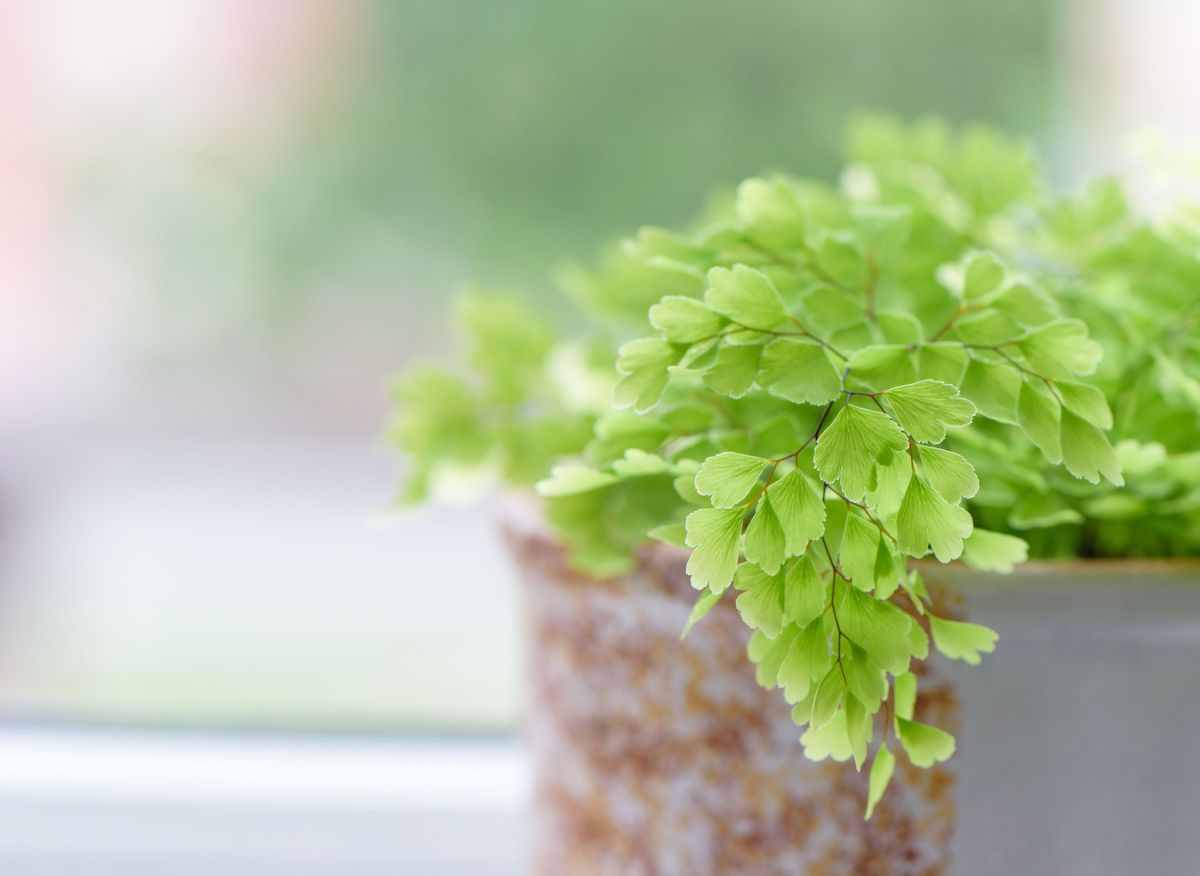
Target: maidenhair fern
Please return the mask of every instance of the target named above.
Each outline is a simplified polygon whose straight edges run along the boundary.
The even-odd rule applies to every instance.
[[[1132,215],[1114,183],[1102,183],[1080,199],[1056,200],[1046,193],[1028,148],[984,131],[953,134],[934,122],[909,129],[874,119],[854,129],[847,168],[837,188],[779,177],[749,180],[692,228],[678,232],[644,228],[597,272],[569,278],[577,297],[604,310],[594,335],[627,337],[641,318],[641,335],[615,348],[611,406],[595,393],[604,342],[552,348],[539,321],[503,305],[476,326],[475,379],[429,374],[403,383],[396,435],[414,460],[418,488],[449,463],[499,466],[513,482],[537,482],[549,518],[580,568],[605,576],[629,569],[634,546],[650,537],[689,549],[687,572],[699,595],[688,630],[720,600],[732,598],[751,633],[748,650],[760,682],[790,702],[807,756],[871,764],[868,816],[891,778],[897,749],[918,767],[944,761],[955,749],[951,735],[913,720],[918,663],[934,648],[947,657],[977,664],[997,640],[987,627],[939,616],[913,559],[960,560],[979,570],[1008,571],[1032,549],[1040,556],[1196,553],[1200,548],[1200,456],[1194,448],[1199,418],[1200,225],[1154,226]]]

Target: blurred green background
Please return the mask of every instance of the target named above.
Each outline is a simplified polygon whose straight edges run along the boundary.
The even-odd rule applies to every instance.
[[[601,3],[386,0],[133,0],[117,4],[22,4],[5,13],[0,42],[14,69],[0,95],[0,117],[14,161],[0,165],[0,222],[21,232],[4,255],[5,291],[18,316],[0,325],[0,438],[0,506],[5,510],[0,595],[0,710],[81,718],[145,722],[447,728],[510,727],[519,705],[515,588],[485,512],[427,511],[385,531],[366,525],[390,503],[398,464],[377,442],[392,376],[419,358],[453,356],[450,298],[464,286],[519,288],[554,303],[552,273],[563,262],[592,259],[605,242],[640,225],[686,222],[714,189],[771,168],[832,179],[847,117],[861,109],[993,123],[1050,146],[1064,134],[1062,6],[1041,0],[727,4],[716,0],[617,0]]]

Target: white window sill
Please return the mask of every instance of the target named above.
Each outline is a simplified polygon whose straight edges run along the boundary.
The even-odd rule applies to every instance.
[[[524,808],[528,786],[524,755],[515,743],[358,739],[307,739],[283,736],[156,733],[142,731],[21,728],[0,728],[0,872],[14,876],[26,874],[179,874],[256,874],[416,874],[438,876],[482,873],[501,876],[523,872]]]

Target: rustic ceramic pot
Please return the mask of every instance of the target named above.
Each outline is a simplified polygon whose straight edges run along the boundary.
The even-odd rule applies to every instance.
[[[953,845],[956,872],[973,876],[1010,876],[1014,874],[1086,874],[1090,876],[1200,873],[1200,761],[1194,751],[1200,724],[1200,565],[1192,561],[1027,563],[1010,576],[980,575],[955,566],[924,569],[927,579],[963,596],[969,616],[995,628],[1000,634],[997,650],[976,667],[952,665],[948,678],[957,683],[962,711],[958,753],[951,763],[958,775],[959,818]]]
[[[931,659],[917,716],[958,733],[958,752],[949,765],[920,771],[899,763],[891,789],[871,823],[862,823],[866,779],[849,765],[807,762],[781,696],[758,688],[744,652],[747,633],[727,599],[683,641],[678,638],[695,597],[685,577],[683,553],[658,546],[641,552],[633,574],[602,582],[573,572],[532,506],[516,504],[505,510],[503,527],[525,583],[530,634],[529,738],[535,775],[532,858],[537,876],[706,876],[710,874],[971,874],[1088,874],[1092,876],[1200,873],[1200,759],[1193,754],[1200,713],[1200,563],[1030,563],[1007,577],[931,565],[923,570],[935,593],[963,600],[949,607],[995,627],[1000,647],[975,668]]]
[[[867,779],[849,764],[805,760],[783,696],[759,688],[745,654],[748,634],[730,599],[724,600],[681,643],[680,634],[696,597],[684,573],[685,553],[661,545],[643,550],[634,573],[602,582],[570,570],[561,547],[527,510],[509,509],[503,527],[524,579],[531,637],[528,733],[534,769],[533,864],[537,876],[688,876],[806,874],[810,876],[932,876],[948,872],[955,817],[955,778],[948,767],[918,770],[899,757],[891,789],[869,825],[863,821]],[[955,731],[959,715],[954,690],[946,680],[925,678],[916,717]]]

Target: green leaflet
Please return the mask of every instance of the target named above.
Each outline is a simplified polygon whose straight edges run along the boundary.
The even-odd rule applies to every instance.
[[[706,385],[715,392],[734,398],[739,398],[745,395],[753,385],[759,370],[763,347],[759,345],[726,345],[719,347],[714,363],[705,371],[703,378]]]
[[[795,469],[769,486],[767,492],[784,533],[786,554],[790,556],[799,556],[805,549],[809,541],[820,537],[825,531],[826,508],[815,489],[799,469]]]
[[[975,528],[964,543],[963,561],[970,567],[978,570],[1003,573],[1011,572],[1014,566],[1025,561],[1028,553],[1028,544],[1022,539],[1011,535]]]
[[[932,379],[958,386],[963,379],[964,372],[967,366],[967,352],[959,343],[941,342],[934,342],[923,345],[918,352],[919,359],[918,376],[924,379]]]
[[[893,387],[885,391],[885,397],[901,427],[915,440],[935,444],[940,443],[945,439],[947,429],[964,427],[970,423],[975,413],[975,406],[967,399],[959,397],[957,388],[948,384],[932,380],[923,380],[912,384]]]
[[[878,666],[892,672],[905,671],[912,652],[909,632],[912,622],[910,616],[893,604],[882,601],[854,587],[842,585],[838,589],[837,615],[841,630],[850,640],[864,649]]]
[[[937,617],[931,614],[929,618],[934,645],[943,655],[951,659],[958,659],[973,665],[978,665],[981,661],[980,654],[993,652],[998,636],[992,629],[976,624],[949,620]]]
[[[838,762],[848,761],[852,756],[853,752],[847,730],[845,709],[838,709],[829,720],[820,724],[813,722],[801,737],[805,755],[809,760],[820,761],[828,758]]]
[[[560,466],[553,469],[550,477],[536,483],[536,490],[540,495],[549,497],[575,494],[597,489],[613,484],[619,479],[616,475],[577,465]]]
[[[686,520],[687,539],[685,544],[693,549],[688,561],[686,570],[691,579],[693,587],[700,589],[708,588],[717,593],[722,592],[732,580],[738,561],[738,551],[743,513],[741,508],[728,509],[699,509],[689,514]]]
[[[1085,421],[1102,430],[1110,430],[1113,425],[1112,414],[1106,398],[1100,389],[1092,385],[1068,381],[1059,381],[1055,385],[1062,400],[1062,405]]]
[[[833,656],[830,651],[822,619],[818,617],[803,627],[790,641],[786,652],[778,668],[777,681],[784,690],[785,699],[790,703],[798,703],[805,699],[813,689],[813,684],[829,673]]]
[[[840,374],[823,347],[807,339],[779,338],[766,345],[757,379],[758,384],[781,397],[800,404],[825,404],[839,397],[841,388]]]
[[[819,729],[831,721],[838,712],[838,708],[841,704],[846,692],[844,681],[839,668],[835,666],[828,671],[819,682],[815,692],[812,711],[809,721],[810,729]]]
[[[628,342],[620,348],[616,367],[622,375],[614,388],[613,403],[618,408],[632,407],[639,412],[647,411],[656,404],[667,384],[669,377],[667,369],[678,361],[684,350],[663,340],[646,338]]]
[[[924,556],[931,548],[939,562],[948,562],[959,557],[963,550],[963,540],[971,534],[973,527],[971,515],[965,509],[949,503],[919,477],[913,477],[910,482],[897,516],[897,537],[901,550],[914,557]]]
[[[842,491],[849,498],[856,501],[861,499],[869,488],[876,464],[887,460],[891,454],[903,451],[907,446],[907,441],[895,422],[884,413],[847,404],[819,437],[814,456],[815,465],[827,482],[840,482]]]
[[[880,531],[858,513],[852,511],[847,513],[844,531],[839,551],[839,566],[858,588],[871,591],[875,586],[875,571],[880,539]]]
[[[708,272],[708,288],[704,300],[716,311],[739,325],[752,329],[769,330],[786,320],[787,315],[778,292],[766,275],[761,272],[739,264],[731,270],[719,267],[713,268]]]
[[[1061,411],[1059,402],[1052,392],[1035,380],[1025,379],[1020,390],[1017,408],[1017,420],[1022,430],[1039,448],[1049,462],[1056,464],[1062,461],[1061,428]]]
[[[785,585],[783,573],[769,573],[758,565],[751,562],[738,566],[733,584],[741,592],[736,600],[736,606],[748,628],[760,630],[772,639],[778,636],[787,620],[785,613]]]
[[[782,565],[786,555],[784,530],[768,496],[763,496],[745,532],[744,547],[747,560],[760,566],[768,574],[774,574]]]
[[[708,614],[719,601],[723,592],[707,592],[700,596],[689,615],[688,619],[680,635],[681,640],[686,637],[693,627]]]
[[[735,601],[746,625],[752,629],[760,629],[771,638],[777,637],[787,624],[805,625],[822,614],[826,603],[825,588],[807,556],[790,562],[785,570],[770,572],[751,561],[738,566],[734,580],[736,588],[743,591]]]
[[[976,252],[968,255],[964,262],[964,273],[961,296],[965,304],[976,304],[986,300],[994,293],[998,291],[1005,277],[1005,270],[993,253],[986,252]]]
[[[872,714],[876,711],[886,694],[887,687],[884,672],[871,658],[866,650],[856,645],[852,645],[843,654],[843,667],[846,673],[846,683],[849,690],[858,701],[869,709]]]
[[[804,626],[814,619],[820,619],[826,608],[828,601],[828,591],[808,556],[801,556],[789,562],[784,574],[784,611],[786,619]]]
[[[724,452],[705,460],[695,476],[695,488],[700,494],[709,496],[716,508],[728,508],[741,504],[756,485],[768,462],[758,457],[732,452]]]
[[[954,754],[955,741],[953,736],[938,728],[913,721],[897,716],[895,720],[896,733],[910,761],[918,767],[930,767],[935,763],[944,761]]]
[[[963,375],[960,390],[961,395],[973,402],[980,414],[991,419],[1006,423],[1016,424],[1016,406],[1022,382],[1020,373],[1009,365],[989,363],[974,357],[969,362]]]
[[[1074,475],[1093,483],[1098,483],[1101,475],[1115,486],[1122,486],[1124,482],[1119,462],[1113,449],[1104,433],[1091,424],[1068,410],[1063,410],[1061,417],[1061,441],[1064,466]]]
[[[649,319],[651,324],[662,332],[664,338],[669,342],[691,344],[716,334],[725,325],[725,320],[702,301],[682,296],[666,296],[650,308]]]
[[[897,717],[912,720],[914,714],[917,694],[917,677],[909,671],[896,675],[893,682],[894,696],[894,712]]]
[[[974,469],[966,459],[955,452],[936,447],[920,446],[917,451],[926,480],[948,503],[957,504],[961,499],[975,496],[979,488],[979,480]]]
[[[868,798],[865,816],[866,820],[870,820],[878,804],[882,798],[891,780],[894,770],[895,758],[886,745],[881,745],[875,755],[874,761],[869,775],[868,788]]]
[[[1016,345],[1026,360],[1030,369],[1040,375],[1053,378],[1068,378],[1074,375],[1088,375],[1093,373],[1102,356],[1101,347],[1089,338],[1086,325],[1077,319],[1060,319],[1028,332]]]
[[[769,248],[788,249],[803,245],[805,237],[805,216],[794,191],[787,181],[779,178],[771,179],[752,178],[743,182],[738,188],[736,202],[737,214],[747,233],[753,240]]]
[[[756,664],[756,679],[759,685],[767,689],[775,689],[779,684],[780,668],[784,661],[792,644],[800,630],[794,625],[786,625],[778,636],[773,639],[760,630],[753,633],[747,647],[747,653],[750,660]]]
[[[896,383],[898,379],[914,379],[916,374],[912,359],[912,352],[906,344],[882,344],[862,348],[851,355],[847,365],[849,375],[858,383],[872,390],[881,390]]]

